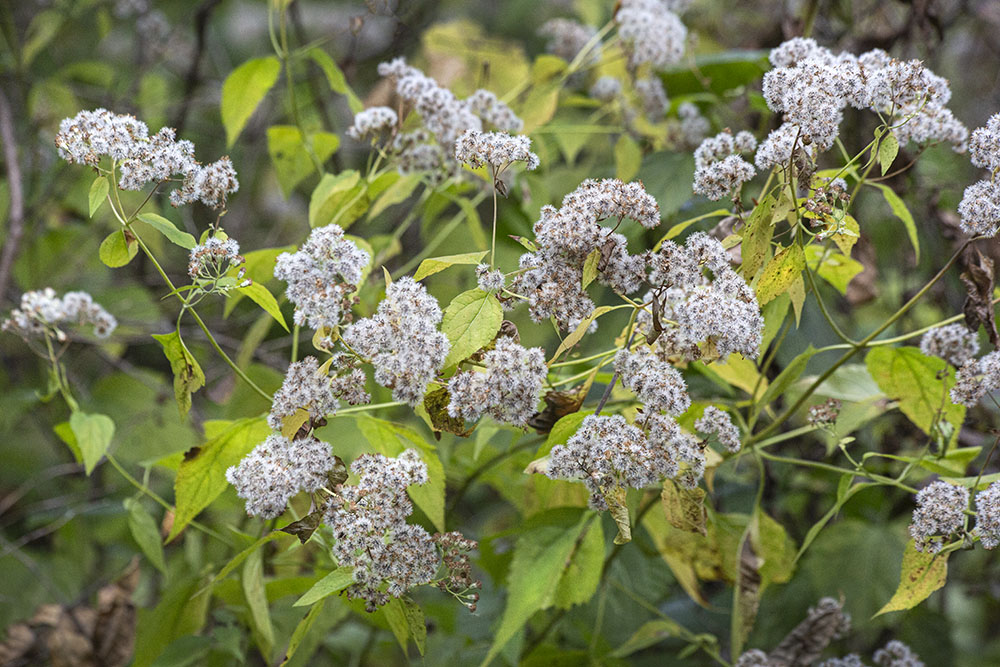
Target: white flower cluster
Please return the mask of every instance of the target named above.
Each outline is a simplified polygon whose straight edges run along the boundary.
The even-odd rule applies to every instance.
[[[644,256],[629,256],[625,237],[600,225],[601,220],[615,219],[619,225],[626,217],[649,229],[659,225],[659,208],[654,198],[647,193],[639,182],[625,184],[618,179],[588,180],[564,198],[560,208],[544,206],[534,228],[538,250],[521,256],[520,267],[524,272],[518,276],[512,289],[528,298],[531,317],[537,322],[553,316],[563,329],[572,329],[593,311],[594,303],[582,288],[582,271],[588,255],[597,249],[601,251],[598,279],[622,294],[632,293],[640,287],[644,278],[645,264]]]
[[[367,137],[376,135],[383,131],[392,129],[397,125],[398,121],[397,113],[391,107],[377,106],[363,110],[355,115],[352,126],[345,132],[352,138],[359,141]]]
[[[680,62],[684,56],[687,30],[680,18],[670,8],[672,3],[661,0],[621,0],[620,7],[615,15],[619,37],[625,46],[628,57],[628,67],[633,70],[647,63],[655,69],[661,69]]]
[[[920,350],[924,355],[940,357],[956,367],[960,367],[979,353],[979,344],[977,334],[961,324],[953,324],[948,326],[937,327],[926,332],[920,342]]]
[[[26,292],[22,295],[19,308],[13,310],[0,327],[3,331],[10,332],[25,338],[37,337],[52,332],[59,341],[66,341],[66,335],[59,327],[92,325],[95,336],[102,339],[108,338],[117,326],[117,320],[87,293],[82,291],[67,292],[61,299],[51,287],[42,290]]]
[[[973,131],[969,144],[970,159],[975,166],[990,170],[991,178],[981,180],[967,187],[958,208],[963,230],[970,234],[982,234],[994,237],[1000,227],[1000,185],[994,177],[1000,168],[1000,113],[992,116],[985,126]]]
[[[200,278],[213,279],[224,275],[229,269],[237,267],[244,263],[244,257],[240,255],[238,242],[232,238],[223,239],[217,236],[212,236],[190,250],[188,272],[192,279]]]
[[[669,107],[669,100],[661,79],[656,75],[637,78],[633,83],[642,105],[643,112],[647,119],[654,122],[662,119]]]
[[[919,60],[898,61],[879,48],[858,56],[848,53],[835,54],[809,38],[795,38],[785,42],[771,52],[770,59],[774,69],[764,75],[763,95],[771,111],[783,112],[785,121],[793,125],[796,130],[785,130],[786,134],[797,135],[802,142],[825,150],[832,145],[838,134],[843,111],[848,106],[859,109],[871,109],[886,115],[891,125],[901,125],[893,130],[900,144],[948,141],[958,150],[963,150],[968,131],[945,106],[952,96],[946,80],[926,69]]]
[[[332,224],[313,230],[305,244],[295,253],[283,253],[278,256],[274,271],[274,276],[289,283],[285,294],[295,306],[294,321],[300,325],[306,324],[313,329],[336,326],[349,315],[352,299],[351,294],[357,289],[364,269],[370,260],[369,254],[344,237],[344,232],[339,226]]]
[[[181,187],[170,194],[171,204],[178,206],[199,200],[206,205],[215,208],[224,207],[228,195],[237,191],[239,186],[234,167],[227,156],[213,163],[203,166],[194,159],[194,145],[188,140],[176,140],[174,128],[165,127],[150,138],[146,124],[129,115],[118,115],[103,108],[92,111],[81,111],[74,117],[63,120],[55,140],[60,156],[69,162],[97,166],[104,155],[117,162],[120,172],[119,188],[126,190],[139,190],[149,183],[161,183],[179,174],[183,179]]]
[[[539,28],[539,34],[549,38],[547,51],[568,62],[573,61],[586,44],[594,37],[597,31],[591,26],[585,25],[573,20],[564,18],[550,19]],[[600,59],[600,47],[592,49],[586,57],[585,64],[594,64]]]
[[[986,489],[976,494],[975,500],[976,506],[976,523],[973,534],[979,538],[982,546],[990,551],[1000,545],[1000,482],[994,482]]]
[[[542,391],[542,386],[547,373],[544,351],[539,347],[526,349],[509,337],[501,336],[496,339],[495,348],[482,355],[485,372],[465,371],[458,373],[450,379],[447,389],[451,398],[448,408],[449,416],[475,422],[485,413],[501,422],[524,426],[535,413]]]
[[[686,411],[690,406],[690,398],[682,375],[670,364],[655,357],[650,351],[648,346],[643,345],[635,351],[624,349],[617,353],[614,364],[616,372],[621,376],[623,385],[634,392],[639,400],[649,409],[676,416]]]
[[[691,102],[683,102],[678,106],[677,111],[678,117],[680,121],[680,130],[682,142],[685,146],[695,147],[702,141],[709,131],[710,127],[709,121],[701,113],[697,105]]]
[[[612,101],[621,94],[622,88],[621,81],[615,77],[606,75],[599,77],[589,90],[589,96],[601,101],[606,102]]]
[[[738,453],[741,448],[741,441],[739,429],[733,423],[729,413],[714,406],[707,406],[704,411],[703,416],[695,422],[695,428],[704,433],[714,433],[721,444],[723,444],[730,453]]]
[[[343,332],[343,339],[353,350],[372,363],[375,369],[374,379],[381,385],[391,389],[394,400],[406,402],[414,406],[421,402],[427,385],[442,367],[450,348],[448,338],[436,328],[443,316],[436,299],[428,294],[424,286],[409,277],[404,277],[388,286],[385,298],[379,305],[375,315],[352,324]]]
[[[942,481],[935,481],[919,491],[916,496],[916,505],[909,531],[915,542],[915,547],[918,551],[936,553],[942,549],[942,541],[963,527],[964,512],[969,505],[969,489]]]
[[[879,667],[925,667],[925,663],[921,661],[918,655],[906,644],[898,640],[890,640],[884,647],[877,650],[873,656],[874,663]]]
[[[478,286],[482,291],[493,293],[501,291],[505,285],[505,277],[502,271],[498,270],[492,270],[489,265],[484,263],[477,265],[476,271]]]
[[[456,140],[454,152],[455,159],[474,168],[489,164],[497,174],[514,162],[524,162],[526,169],[533,170],[539,166],[538,156],[529,150],[531,142],[529,137],[522,135],[513,136],[502,132],[483,132],[475,130],[467,130]]]
[[[427,468],[415,450],[407,449],[397,458],[390,458],[377,454],[362,455],[351,464],[351,471],[360,478],[356,485],[340,485],[324,510],[324,520],[332,529],[335,540],[331,552],[339,565],[353,567],[354,583],[346,589],[348,596],[365,599],[370,613],[415,586],[430,583],[436,574],[440,561],[433,538],[423,527],[405,522],[414,509],[406,493],[407,486],[424,483],[428,480]]]
[[[423,123],[423,127],[412,131],[399,133],[394,140],[391,149],[398,157],[398,168],[403,173],[426,172],[432,180],[441,181],[460,174],[459,163],[453,158],[455,142],[467,130],[483,131],[485,123],[500,131],[519,132],[524,124],[506,104],[501,101],[491,92],[479,89],[463,101],[418,69],[408,65],[402,57],[379,65],[377,70],[382,77],[395,77],[397,94],[418,113]]]
[[[757,145],[756,139],[749,132],[741,131],[734,137],[728,130],[710,138],[705,139],[695,152],[695,166],[693,191],[716,201],[738,190],[743,184],[754,177],[755,171],[753,166],[736,153],[752,153]]]
[[[950,396],[953,403],[964,405],[969,408],[973,407],[988,393],[1000,388],[1000,351],[994,351],[978,359],[969,359],[960,367],[956,375],[956,382],[950,391]]]
[[[755,294],[743,278],[729,265],[729,257],[719,241],[702,232],[689,236],[683,247],[666,240],[658,251],[650,257],[650,282],[657,287],[646,299],[655,298],[660,306],[661,335],[656,339],[656,350],[663,359],[675,357],[690,361],[704,357],[726,359],[731,352],[738,352],[749,359],[757,356],[762,338],[763,320]],[[653,332],[655,323],[650,313],[642,310],[637,319],[640,329],[646,332]]]
[[[816,143],[804,143],[800,128],[793,123],[785,122],[773,131],[760,143],[755,156],[755,163],[758,169],[765,171],[776,166],[786,168],[794,155],[797,163],[811,163],[815,161],[817,150]]]
[[[328,367],[336,370],[332,377],[321,371],[317,358],[310,356],[301,361],[290,364],[281,387],[274,395],[271,410],[268,417],[268,423],[274,430],[281,430],[285,418],[293,415],[300,410],[305,410],[314,422],[335,414],[339,406],[338,399],[342,399],[352,405],[359,405],[370,401],[370,396],[365,390],[366,377],[362,370],[353,366],[351,359],[346,355],[338,353],[334,355]]]
[[[327,484],[327,473],[335,467],[335,460],[331,454],[329,444],[311,437],[290,441],[279,434],[272,434],[262,443],[258,445],[236,466],[230,467],[226,473],[226,480],[235,487],[238,495],[246,501],[246,511],[248,515],[266,518],[276,518],[284,512],[289,499],[300,491],[314,492]]]

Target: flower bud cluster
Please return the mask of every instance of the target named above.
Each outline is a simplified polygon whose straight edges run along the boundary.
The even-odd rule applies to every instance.
[[[695,428],[704,433],[714,433],[722,445],[731,453],[738,453],[741,448],[741,441],[739,429],[733,423],[729,413],[714,406],[707,406],[704,411],[703,416],[695,422]]]
[[[501,422],[524,426],[534,414],[542,393],[542,386],[547,373],[543,348],[526,349],[509,337],[501,336],[496,339],[495,348],[483,354],[483,363],[486,368],[485,372],[463,371],[452,377],[448,385],[448,391],[451,398],[447,411],[451,417],[474,421],[478,420],[484,413]]]
[[[969,489],[942,481],[935,481],[919,491],[916,496],[916,505],[909,531],[915,542],[915,547],[918,551],[936,553],[942,549],[942,541],[961,529],[964,521],[964,513],[969,503]]]
[[[272,406],[267,423],[275,430],[281,430],[285,418],[293,415],[300,410],[305,410],[313,422],[335,414],[339,406],[338,399],[342,399],[353,405],[370,402],[370,396],[365,390],[366,377],[363,371],[353,365],[353,360],[345,354],[339,353],[334,355],[327,367],[335,369],[335,375],[331,377],[320,367],[316,358],[311,356],[290,365],[287,371],[281,388],[274,394]]]
[[[757,146],[756,139],[749,132],[741,131],[734,137],[728,130],[711,138],[705,139],[695,152],[695,169],[693,191],[715,201],[735,192],[746,182],[753,178],[755,171],[753,166],[736,153],[751,153]]]
[[[214,280],[222,276],[231,269],[241,266],[245,260],[239,253],[239,245],[236,239],[213,236],[191,249],[189,257],[188,272],[192,279]]]
[[[517,161],[524,162],[526,169],[533,170],[539,166],[538,156],[529,150],[531,142],[529,137],[522,135],[512,136],[502,132],[483,132],[475,130],[467,130],[456,140],[454,153],[455,159],[474,168],[487,164],[491,166],[495,173],[499,173],[512,163]]]
[[[655,69],[662,69],[680,62],[684,56],[687,30],[680,18],[670,9],[671,3],[660,0],[621,0],[615,18],[618,28],[618,34],[625,47],[628,58],[627,65],[633,71],[646,63]]]
[[[407,524],[406,519],[414,509],[406,493],[407,486],[424,483],[428,480],[427,468],[415,450],[407,449],[396,458],[388,458],[379,454],[362,455],[351,464],[351,471],[360,478],[356,485],[339,485],[324,509],[324,520],[331,528],[335,539],[331,552],[339,565],[353,567],[354,583],[346,589],[347,596],[365,599],[369,613],[407,592],[410,588],[432,582],[440,562],[433,538],[422,526]]]
[[[352,324],[343,332],[343,339],[354,351],[373,364],[375,370],[374,379],[381,385],[391,389],[394,400],[406,402],[414,406],[422,402],[426,387],[442,367],[450,348],[448,338],[436,328],[443,316],[436,299],[428,294],[424,286],[408,276],[388,285],[385,298],[379,305],[375,315]]]
[[[80,291],[68,292],[60,299],[52,288],[46,288],[42,290],[26,292],[22,295],[19,308],[12,311],[8,319],[4,320],[0,328],[26,339],[45,335],[52,332],[59,341],[66,341],[66,335],[60,327],[92,325],[95,336],[102,339],[108,338],[117,326],[117,320],[86,292]]]
[[[636,319],[640,330],[648,334],[654,331],[656,322],[660,322],[661,331],[656,340],[656,349],[661,358],[678,358],[690,361],[704,357],[726,359],[731,352],[738,352],[749,359],[757,356],[762,338],[763,320],[755,294],[742,277],[731,268],[727,252],[719,241],[702,232],[689,236],[683,247],[667,240],[650,258],[650,282],[657,287],[646,298],[655,299],[659,309],[658,321],[650,312],[642,311]]]
[[[1000,167],[1000,113],[994,115],[988,120],[986,125],[973,131],[969,144],[969,153],[973,165],[990,170],[991,178],[981,180],[967,187],[958,208],[963,230],[970,234],[983,234],[994,237],[1000,227],[1000,184],[996,180],[995,176]]]
[[[139,190],[149,183],[161,183],[179,174],[183,179],[181,187],[170,194],[171,204],[178,206],[198,200],[214,209],[224,207],[228,195],[237,191],[239,186],[235,170],[228,157],[224,157],[213,163],[203,166],[194,159],[194,146],[190,141],[176,140],[174,128],[163,127],[157,134],[150,136],[146,124],[129,115],[115,114],[105,109],[81,111],[75,117],[62,120],[55,142],[60,156],[68,162],[98,166],[102,157],[107,156],[117,163],[121,174],[118,186],[124,190]]]
[[[785,42],[771,52],[770,59],[775,68],[764,75],[763,96],[772,111],[783,112],[785,122],[793,124],[804,145],[816,145],[821,151],[829,148],[837,137],[844,109],[848,106],[859,109],[871,109],[886,116],[900,144],[948,141],[958,150],[964,149],[968,131],[945,106],[952,95],[946,80],[936,75],[916,60],[898,61],[879,48],[858,56],[848,53],[835,54],[808,38],[795,38]]]
[[[510,108],[489,91],[479,89],[466,99],[461,100],[418,69],[406,64],[403,57],[379,64],[378,71],[382,77],[395,77],[395,92],[419,114],[423,127],[397,135],[390,149],[398,156],[398,167],[402,173],[427,172],[432,180],[439,182],[462,173],[454,157],[455,143],[466,130],[482,131],[485,123],[500,131],[515,132],[522,130],[523,123]]]
[[[327,473],[335,467],[335,459],[331,454],[330,445],[311,436],[290,441],[279,434],[272,434],[262,443],[256,446],[238,465],[230,467],[226,473],[226,480],[235,487],[238,495],[246,501],[246,511],[248,515],[270,519],[280,516],[285,510],[288,500],[300,491],[314,492],[327,484]]]
[[[396,127],[398,120],[397,114],[392,108],[381,106],[375,106],[364,110],[356,114],[352,125],[347,131],[348,136],[359,141],[367,137],[377,135],[381,132],[390,130]]]
[[[582,288],[583,268],[588,256],[596,250],[602,255],[598,264],[598,279],[624,295],[637,291],[643,281],[645,269],[645,257],[629,255],[625,237],[602,226],[601,221],[615,218],[618,225],[626,218],[639,222],[643,227],[652,228],[659,224],[659,206],[637,181],[626,184],[617,179],[587,180],[564,198],[561,207],[544,206],[534,228],[538,250],[521,256],[520,268],[525,271],[517,277],[512,289],[528,298],[530,315],[535,322],[554,317],[561,328],[572,329],[593,311],[594,303]]]
[[[940,357],[956,367],[961,367],[979,353],[979,344],[977,334],[961,324],[953,324],[932,329],[926,332],[920,342],[920,350],[924,355]]]
[[[285,294],[295,306],[294,320],[297,325],[307,324],[314,329],[335,327],[348,318],[353,300],[352,296],[361,280],[363,271],[370,260],[369,254],[347,239],[339,226],[332,224],[313,230],[305,244],[295,253],[282,253],[276,260],[274,276],[289,283]]]
[[[953,403],[974,407],[988,393],[1000,388],[1000,351],[994,351],[978,359],[969,359],[957,371],[955,384],[950,391],[950,396]]]

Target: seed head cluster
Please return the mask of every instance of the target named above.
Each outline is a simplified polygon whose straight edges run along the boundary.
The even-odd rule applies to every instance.
[[[678,415],[690,408],[690,400],[685,382],[680,372],[668,363],[659,359],[651,353],[648,346],[642,345],[637,351],[624,350],[619,351],[615,358],[615,370],[620,376],[624,385],[635,393],[638,399],[650,409],[665,412],[671,415]]]
[[[409,277],[404,277],[388,286],[385,299],[379,304],[376,314],[369,318],[360,320],[344,330],[343,339],[353,350],[372,363],[375,369],[374,379],[381,385],[391,389],[394,400],[406,402],[413,406],[421,403],[427,385],[442,367],[450,348],[448,338],[436,328],[443,316],[436,299],[428,294],[424,286]]]
[[[332,224],[312,230],[308,240],[294,253],[283,253],[278,256],[274,271],[274,276],[289,283],[285,294],[295,306],[294,320],[296,324],[305,325],[317,330],[324,327],[334,327],[349,317],[353,294],[361,280],[363,271],[370,260],[369,254],[344,237],[344,232],[339,226]]]
[[[223,239],[216,236],[212,236],[190,250],[188,272],[191,279],[213,279],[224,275],[228,270],[241,266],[245,260],[240,251],[238,242],[232,238]]]
[[[328,367],[336,371],[332,377],[321,371],[317,359],[311,356],[290,365],[281,387],[274,395],[272,406],[267,423],[275,430],[281,430],[285,418],[293,415],[300,410],[306,410],[313,421],[334,415],[339,407],[338,399],[342,399],[353,405],[370,402],[370,396],[365,390],[366,377],[363,371],[355,367],[348,356],[337,353]]]
[[[356,114],[352,125],[347,131],[348,136],[359,141],[370,136],[375,136],[384,131],[388,131],[396,127],[398,120],[397,114],[392,108],[381,106],[375,106],[364,110]]]
[[[300,491],[314,492],[327,483],[327,473],[334,468],[335,462],[328,443],[309,437],[290,441],[279,434],[272,434],[262,443],[258,445],[236,466],[229,467],[225,477],[236,489],[238,495],[246,501],[246,514],[270,519],[278,517],[284,512],[289,499]]]
[[[924,355],[940,357],[956,367],[961,367],[979,352],[978,338],[975,332],[971,332],[962,324],[953,324],[932,329],[925,333],[920,342],[920,350]]]
[[[504,288],[505,284],[505,275],[499,270],[491,269],[488,264],[481,264],[476,267],[477,280],[479,289],[491,293],[498,292]]]
[[[925,664],[919,657],[909,646],[898,640],[890,640],[884,647],[879,649],[874,653],[873,658],[875,665],[879,667],[925,667]]]
[[[456,160],[476,168],[486,164],[491,166],[495,173],[499,173],[514,162],[524,162],[526,169],[533,170],[539,166],[538,156],[529,150],[531,142],[529,137],[522,135],[512,135],[502,132],[483,132],[475,130],[467,130],[456,140],[454,155]]]
[[[563,18],[550,19],[539,28],[539,34],[548,38],[547,51],[568,62],[572,62],[583,48],[595,35],[597,31],[591,26],[584,25],[574,20]],[[594,48],[586,57],[585,64],[590,64],[598,62],[600,58],[600,48]]]
[[[485,372],[463,371],[452,377],[448,385],[448,391],[451,398],[447,411],[451,417],[474,421],[478,420],[484,413],[501,422],[524,426],[535,413],[547,372],[544,351],[539,347],[526,349],[509,337],[501,336],[496,339],[495,348],[483,354],[483,363],[486,368]]]
[[[689,236],[684,246],[666,240],[658,252],[651,255],[649,281],[656,287],[646,299],[655,298],[659,304],[662,333],[656,340],[656,350],[662,359],[677,358],[690,361],[705,357],[726,359],[731,352],[738,352],[748,358],[757,357],[761,341],[763,320],[755,294],[742,277],[731,268],[728,255],[720,242],[701,231]],[[651,332],[655,323],[650,312],[642,311],[637,319],[640,331]]]
[[[117,320],[86,292],[80,291],[67,292],[61,299],[51,287],[40,290],[27,292],[22,295],[19,308],[13,310],[10,315],[0,326],[4,331],[13,333],[26,339],[38,337],[51,333],[60,341],[66,341],[66,335],[62,327],[91,325],[95,336],[101,339],[107,339],[117,326]]]
[[[705,139],[695,152],[695,171],[693,189],[695,193],[704,195],[714,202],[736,191],[746,182],[753,178],[755,171],[753,166],[736,153],[752,153],[758,143],[750,132],[741,131],[734,137],[728,130],[711,138]]]
[[[737,453],[741,448],[741,441],[739,429],[733,423],[729,413],[714,406],[707,406],[704,411],[703,416],[695,422],[695,428],[700,432],[715,434],[721,444],[723,444],[730,453]]]
[[[170,200],[175,207],[198,200],[213,208],[225,207],[227,196],[237,191],[239,186],[235,170],[229,158],[224,157],[213,163],[203,166],[194,159],[194,145],[189,141],[175,139],[175,129],[166,127],[150,137],[146,124],[129,115],[119,115],[102,108],[91,111],[81,111],[75,117],[62,120],[55,142],[61,157],[71,163],[99,166],[102,157],[107,156],[116,162],[120,171],[119,187],[124,190],[139,190],[149,183],[161,183],[177,175],[182,178],[182,186],[171,193]]]
[[[969,144],[970,159],[975,166],[990,170],[991,178],[981,180],[967,187],[958,209],[963,230],[970,234],[995,236],[1000,226],[1000,186],[995,177],[1000,167],[1000,113],[992,116],[984,126],[973,131]]]
[[[622,87],[621,81],[615,77],[606,75],[599,77],[589,90],[589,96],[604,102],[611,101],[621,95]]]
[[[988,393],[1000,388],[1000,351],[994,351],[978,359],[969,359],[961,366],[956,374],[956,381],[950,392],[950,396],[953,403],[964,405],[969,408],[973,407]]]
[[[524,124],[506,104],[501,101],[491,92],[479,89],[463,101],[418,69],[406,64],[403,58],[379,64],[378,71],[381,76],[395,78],[395,89],[402,101],[412,106],[422,121],[422,128],[397,134],[390,149],[397,155],[397,166],[402,173],[424,172],[433,182],[441,182],[462,173],[454,156],[456,142],[466,130],[482,131],[485,124],[506,132],[519,132]]]
[[[428,480],[427,468],[415,450],[407,449],[395,459],[376,454],[361,455],[351,464],[351,471],[360,478],[356,485],[340,485],[324,509],[324,520],[332,529],[335,540],[331,552],[339,565],[353,567],[354,583],[346,589],[348,597],[365,599],[368,611],[372,612],[415,586],[430,583],[436,574],[440,561],[435,544],[430,534],[419,525],[407,524],[406,519],[414,510],[406,492],[407,486],[424,483]]]
[[[986,489],[976,494],[975,500],[976,506],[976,524],[972,534],[979,537],[982,547],[991,550],[1000,545],[1000,482],[994,482]]]
[[[936,480],[919,491],[916,496],[916,505],[909,531],[915,542],[915,549],[936,554],[943,546],[942,541],[962,528],[964,515],[969,503],[969,492],[967,488]]]
[[[618,35],[625,47],[628,57],[627,65],[633,71],[646,63],[654,69],[662,69],[680,62],[684,55],[687,36],[687,29],[679,17],[670,8],[673,3],[657,0],[621,0],[615,18],[618,28]]]
[[[627,184],[617,179],[587,180],[564,198],[561,207],[544,206],[534,228],[538,250],[521,256],[520,267],[523,271],[516,279],[512,290],[527,297],[531,317],[535,322],[554,317],[562,329],[572,329],[593,311],[594,303],[582,288],[583,268],[589,254],[597,249],[601,256],[598,266],[598,280],[622,294],[632,293],[641,286],[645,270],[644,256],[628,254],[625,237],[602,226],[600,222],[613,219],[618,225],[626,218],[637,222],[647,229],[659,225],[659,206],[637,181]]]
[[[661,79],[655,75],[637,78],[633,84],[640,101],[643,114],[652,122],[656,122],[662,119],[669,107],[669,100]]]

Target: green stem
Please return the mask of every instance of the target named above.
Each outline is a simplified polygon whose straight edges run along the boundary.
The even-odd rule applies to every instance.
[[[336,416],[353,413],[365,412],[378,409],[407,405],[407,403],[399,401],[392,401],[394,402],[389,402],[352,407],[338,410]]]

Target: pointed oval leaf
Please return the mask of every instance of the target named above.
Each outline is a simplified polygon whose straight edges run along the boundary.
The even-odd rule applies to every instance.
[[[107,236],[99,246],[99,257],[104,264],[112,268],[118,268],[126,265],[134,258],[138,251],[138,244],[131,232],[123,229],[118,229]]]
[[[93,217],[96,212],[101,206],[107,197],[109,190],[109,180],[104,176],[98,176],[93,182],[90,188],[88,197],[89,205],[89,217]]]
[[[82,457],[86,473],[89,477],[98,462],[108,450],[115,432],[115,424],[111,418],[102,414],[89,414],[76,410],[71,415],[69,423]]]
[[[152,227],[162,234],[171,242],[176,245],[189,250],[193,249],[197,244],[196,239],[191,234],[182,231],[177,228],[172,221],[162,216],[152,213],[139,214],[138,219]]]
[[[280,61],[273,56],[248,60],[229,74],[222,87],[221,98],[221,114],[227,137],[227,146],[231,147],[262,100],[277,81],[281,67]]]
[[[443,366],[448,368],[467,358],[492,340],[498,332],[503,320],[502,309],[495,296],[478,289],[474,289],[462,293],[455,297],[445,310],[440,329],[448,337],[451,347]]]

